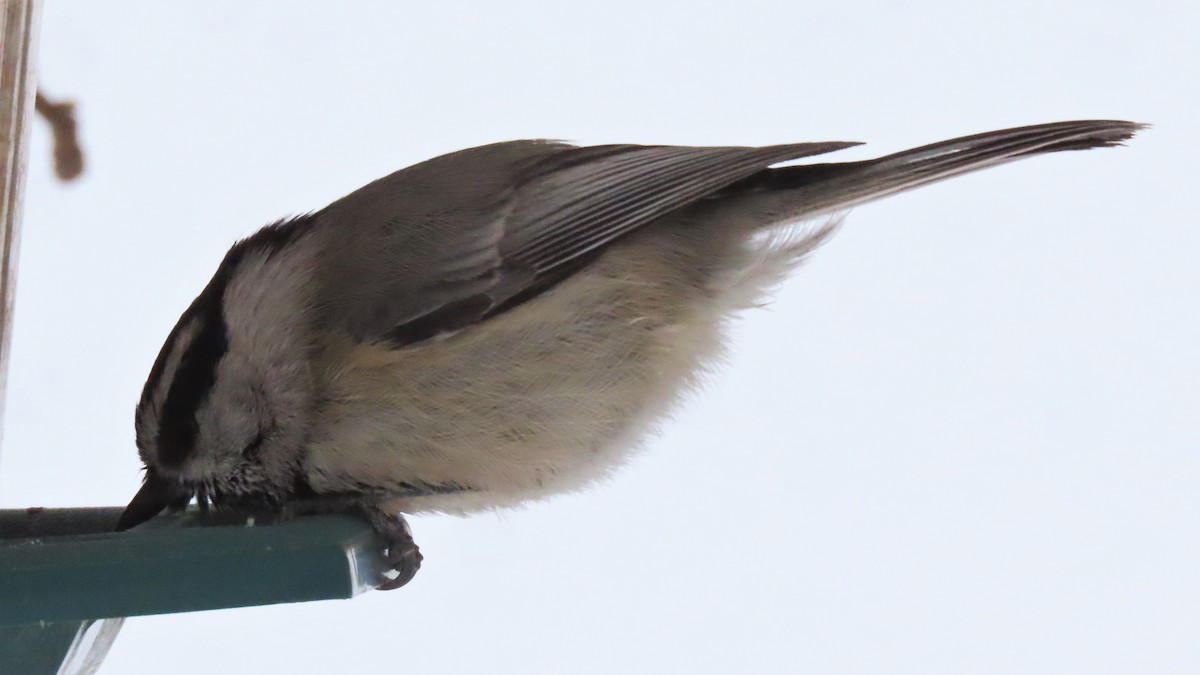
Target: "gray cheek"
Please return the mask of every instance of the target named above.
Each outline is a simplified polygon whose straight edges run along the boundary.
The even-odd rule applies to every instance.
[[[254,412],[247,403],[231,401],[227,398],[219,401],[210,401],[210,405],[204,406],[197,415],[199,431],[196,448],[197,459],[207,460],[211,464],[224,464],[231,457],[240,456],[242,449],[254,439],[258,432],[258,427]]]

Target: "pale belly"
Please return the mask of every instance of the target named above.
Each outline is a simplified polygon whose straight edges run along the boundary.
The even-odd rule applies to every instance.
[[[317,492],[410,486],[459,486],[464,492],[401,500],[399,510],[463,512],[505,506],[584,486],[618,468],[686,389],[719,358],[723,322],[736,310],[756,301],[765,287],[777,282],[796,261],[796,253],[782,244],[750,249],[744,241],[719,240],[700,231],[661,228],[644,232],[611,249],[588,269],[523,305],[449,337],[395,350],[369,346],[348,347],[344,369],[320,374],[323,394],[319,418],[323,423],[311,438],[305,463],[307,478]],[[745,270],[758,264],[761,273],[730,277],[729,270]]]

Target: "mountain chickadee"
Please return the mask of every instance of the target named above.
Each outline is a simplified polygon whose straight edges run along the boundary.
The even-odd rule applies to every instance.
[[[609,474],[625,460],[644,434],[719,356],[723,326],[732,313],[753,306],[835,231],[838,213],[859,204],[965,173],[1042,153],[1119,145],[1142,127],[1125,121],[1074,121],[1009,129],[946,141],[872,160],[769,168],[782,162],[847,148],[857,143],[827,142],[758,147],[576,146],[542,139],[499,143],[439,156],[378,180],[316,212],[273,223],[231,247],[215,275],[173,328],[150,373],[136,411],[137,445],[146,468],[144,482],[117,525],[124,530],[191,501],[274,511],[351,510],[365,515],[383,538],[390,572],[379,588],[398,588],[414,576],[422,559],[401,513],[474,511],[506,506],[581,487]]]

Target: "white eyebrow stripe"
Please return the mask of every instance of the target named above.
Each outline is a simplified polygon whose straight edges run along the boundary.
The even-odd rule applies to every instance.
[[[143,423],[158,425],[160,411],[184,355],[194,339],[199,328],[200,318],[193,316],[176,332],[162,369],[151,393],[149,406],[144,406],[144,411],[149,417]]]

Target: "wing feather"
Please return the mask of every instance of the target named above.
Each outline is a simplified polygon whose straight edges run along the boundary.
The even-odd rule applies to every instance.
[[[664,215],[687,206],[781,162],[842,149],[854,143],[809,143],[763,147],[601,146],[583,148],[545,141],[520,141],[476,148],[439,157],[390,175],[351,194],[315,215],[329,239],[324,245],[332,251],[322,270],[322,288],[330,289],[323,303],[327,322],[342,326],[354,339],[402,344],[464,327],[518,297],[527,298],[618,239]]]

